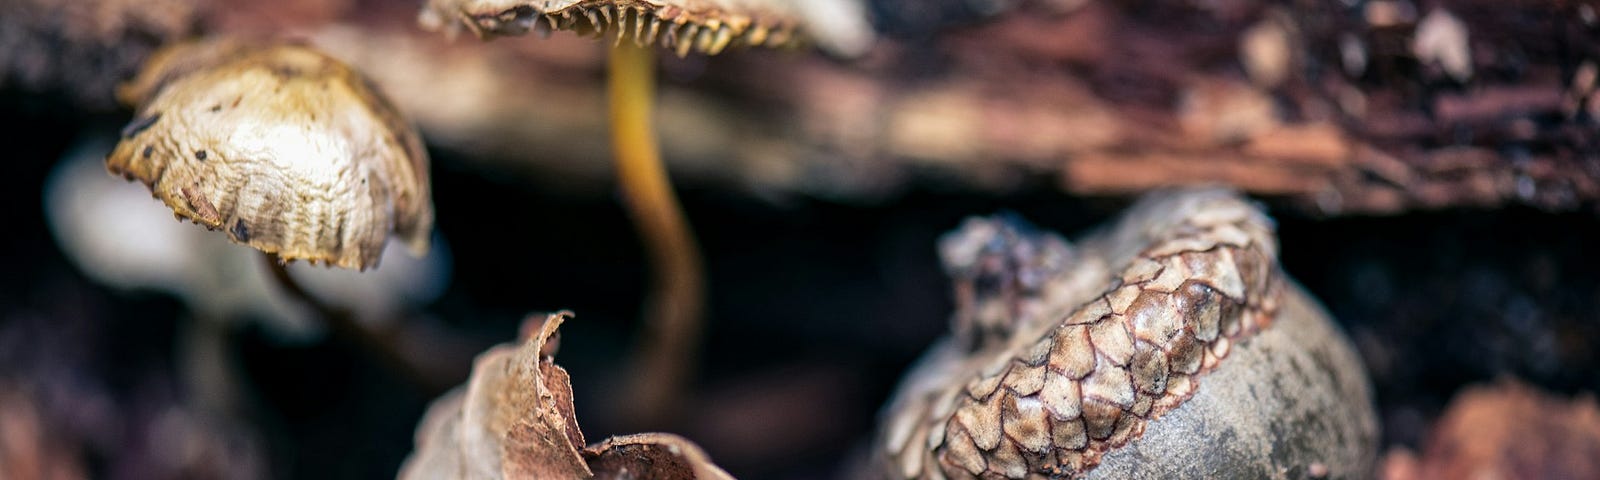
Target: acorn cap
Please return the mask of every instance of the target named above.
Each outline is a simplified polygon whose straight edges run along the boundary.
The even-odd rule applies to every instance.
[[[343,63],[304,45],[255,43],[237,40],[214,40],[174,45],[155,54],[138,76],[118,92],[122,101],[140,106],[105,165],[110,172],[141,181],[179,217],[226,233],[230,239],[288,260],[301,259],[360,270],[375,266],[392,231],[418,256],[426,252],[433,219],[427,156],[415,131],[369,81]]]
[[[850,56],[860,54],[872,43],[872,34],[860,5],[852,0],[429,0],[418,20],[426,28],[454,34],[464,27],[483,38],[521,35],[533,30],[543,35],[558,29],[596,35],[618,32],[618,42],[628,39],[642,46],[657,45],[674,50],[680,57],[692,52],[715,55],[730,47],[789,47],[815,41],[834,53]]]

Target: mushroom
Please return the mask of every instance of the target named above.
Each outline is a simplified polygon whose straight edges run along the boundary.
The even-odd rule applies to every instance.
[[[651,120],[654,95],[654,44],[671,49],[681,57],[693,52],[714,55],[733,47],[791,47],[811,39],[838,55],[860,54],[873,40],[860,4],[845,0],[430,0],[418,18],[423,27],[453,35],[464,27],[481,38],[521,35],[533,30],[544,36],[557,29],[604,37],[609,31],[616,37],[609,58],[608,92],[618,180],[627,206],[648,249],[654,269],[647,310],[649,331],[639,353],[630,405],[641,420],[654,423],[670,411],[689,373],[690,358],[698,343],[704,296],[702,259],[662,163]]]
[[[229,240],[263,251],[270,273],[285,291],[322,315],[334,332],[360,342],[426,385],[430,367],[392,331],[378,332],[355,322],[354,313],[328,303],[306,290],[285,267],[295,259],[360,271],[377,267],[391,235],[397,236],[416,257],[427,253],[433,220],[427,157],[417,133],[371,82],[341,62],[302,44],[224,38],[181,43],[156,52],[137,76],[118,90],[119,100],[139,107],[106,161],[107,171],[142,183],[178,217],[224,233]]]
[[[419,256],[426,252],[433,219],[426,154],[416,133],[365,78],[340,62],[306,46],[219,40],[178,44],[156,53],[137,77],[118,91],[122,102],[140,105],[135,119],[123,129],[121,140],[105,161],[109,172],[141,181],[179,217],[225,233],[232,241],[248,245],[284,261],[301,260],[360,270],[375,267],[391,233],[396,234]]]

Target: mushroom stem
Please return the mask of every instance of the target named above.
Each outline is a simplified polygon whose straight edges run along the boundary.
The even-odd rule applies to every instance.
[[[349,310],[325,302],[311,294],[290,275],[283,260],[271,253],[263,253],[263,257],[274,279],[289,296],[303,303],[325,322],[333,336],[358,345],[404,378],[431,394],[444,391],[452,379],[441,379],[434,372],[438,368],[430,368],[419,355],[408,354],[404,333],[396,329],[374,329],[361,324]]]
[[[643,423],[663,423],[674,409],[690,373],[695,351],[699,344],[704,292],[702,263],[696,242],[665,172],[652,123],[655,80],[655,51],[629,42],[617,42],[609,56],[609,88],[613,143],[617,159],[617,175],[626,205],[645,244],[653,269],[646,306],[646,331],[635,354],[631,385],[624,413]]]

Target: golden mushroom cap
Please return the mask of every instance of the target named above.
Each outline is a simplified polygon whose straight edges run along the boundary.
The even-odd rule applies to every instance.
[[[522,35],[530,30],[545,33],[559,29],[598,35],[614,32],[642,46],[657,45],[674,50],[680,57],[692,52],[715,55],[730,47],[788,47],[815,40],[830,50],[845,55],[857,55],[870,44],[872,35],[861,7],[855,0],[428,0],[418,20],[426,28],[454,33],[465,27],[481,37]]]
[[[304,45],[234,40],[216,40],[175,45],[155,54],[138,76],[118,92],[123,101],[138,105],[138,112],[105,162],[109,171],[144,183],[179,216],[225,233],[233,240],[289,260],[301,259],[360,270],[376,266],[391,231],[419,255],[426,252],[433,219],[427,156],[415,131],[369,81],[343,63]]]

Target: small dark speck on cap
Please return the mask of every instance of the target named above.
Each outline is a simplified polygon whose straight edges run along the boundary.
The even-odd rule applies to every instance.
[[[195,158],[202,161],[206,160],[208,156],[207,151],[202,149],[195,152]]]
[[[247,224],[241,219],[237,219],[234,224],[230,229],[230,232],[237,242],[248,243],[250,236],[250,231]]]

